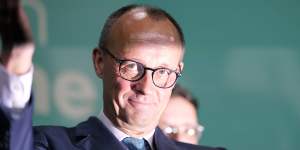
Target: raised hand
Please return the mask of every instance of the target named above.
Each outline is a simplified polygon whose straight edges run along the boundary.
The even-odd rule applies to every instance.
[[[20,0],[0,0],[0,32],[2,43],[2,48],[0,58],[1,62],[9,73],[15,74],[19,75],[27,72],[30,68],[32,64],[32,58],[34,51],[34,46],[32,37],[32,33],[29,25],[29,21],[22,6],[21,5]]]

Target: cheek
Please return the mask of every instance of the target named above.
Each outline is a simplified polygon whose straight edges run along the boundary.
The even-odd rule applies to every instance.
[[[103,98],[108,100],[114,103],[116,102],[118,103],[119,92],[122,88],[122,84],[120,83],[119,78],[114,71],[110,68],[111,69],[105,68],[107,69],[104,75],[103,76],[104,89],[104,93],[106,97]],[[114,101],[111,101],[112,100]]]
[[[120,104],[123,104],[129,95],[129,91],[131,90],[130,86],[131,84],[130,82],[125,80],[120,77],[117,77],[115,85],[115,90],[117,95],[115,95],[116,97],[116,99],[118,99]]]
[[[166,107],[170,99],[171,94],[171,90],[168,91],[162,91],[161,90],[160,95],[159,99],[160,97],[160,102],[162,109],[163,112]],[[167,90],[169,89],[165,89],[163,90]]]
[[[118,93],[123,89],[124,83],[123,79],[122,78],[118,76],[118,72],[117,68],[112,67],[111,65],[107,65],[106,67],[105,65],[105,71],[103,81],[103,83],[104,81],[108,91],[112,94],[112,98],[116,99],[117,97],[118,99]]]

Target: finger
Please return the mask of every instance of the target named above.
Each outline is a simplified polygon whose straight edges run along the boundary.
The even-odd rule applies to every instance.
[[[20,0],[0,0],[0,10],[3,9],[11,9],[18,8],[20,5]]]

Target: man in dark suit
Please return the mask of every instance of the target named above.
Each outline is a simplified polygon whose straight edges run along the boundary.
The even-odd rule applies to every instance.
[[[184,42],[183,34],[179,26],[173,18],[163,10],[155,7],[142,5],[130,5],[121,8],[114,12],[107,20],[104,26],[99,42],[98,47],[93,50],[93,59],[95,71],[98,77],[103,80],[103,112],[97,117],[91,117],[86,121],[72,128],[61,127],[57,126],[42,126],[34,128],[34,149],[43,150],[49,149],[54,150],[66,149],[67,150],[84,149],[88,150],[109,149],[123,150],[127,149],[134,150],[188,149],[213,150],[214,148],[205,147],[175,142],[166,137],[157,126],[159,119],[169,100],[173,88],[178,77],[180,77],[183,68]],[[31,109],[31,103],[29,100],[22,108],[20,118],[27,120],[31,119],[31,115],[23,115],[31,113],[26,111]],[[7,140],[11,146],[21,138],[12,138],[8,136]],[[22,131],[28,131],[28,124],[20,127]],[[11,111],[5,111],[4,115],[0,116],[1,121]],[[7,129],[0,127],[5,131],[12,131],[11,127]],[[24,148],[29,148],[30,142],[25,144]],[[10,48],[11,53],[15,52],[14,49]],[[7,118],[8,125],[8,127],[11,121]],[[28,58],[31,62],[31,54]],[[31,67],[26,67],[27,71]]]

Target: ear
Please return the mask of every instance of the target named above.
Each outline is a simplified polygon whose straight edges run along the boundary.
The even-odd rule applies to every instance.
[[[179,63],[179,67],[181,73],[182,72],[184,67],[184,63],[182,61]]]
[[[96,73],[98,77],[102,79],[103,75],[104,65],[104,55],[102,50],[98,48],[95,48],[93,51],[93,56],[92,54],[94,67]]]

